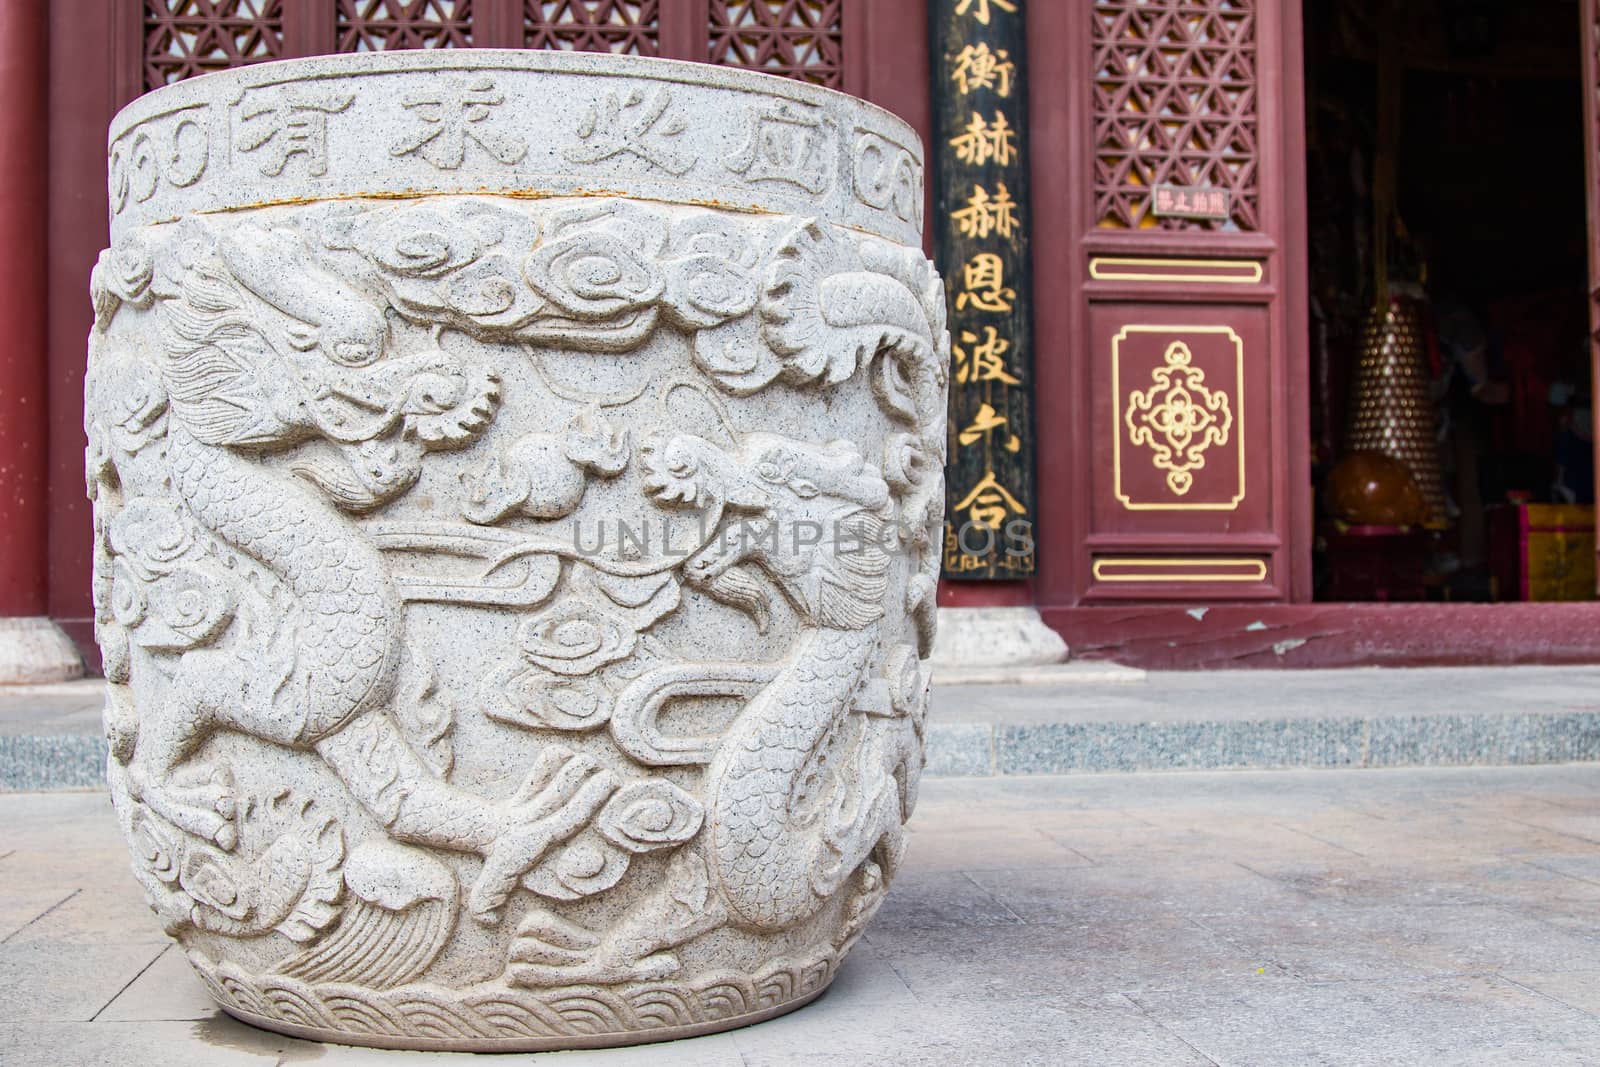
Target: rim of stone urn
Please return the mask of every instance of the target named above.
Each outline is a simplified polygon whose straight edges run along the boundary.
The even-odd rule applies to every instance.
[[[532,49],[445,49],[339,54],[255,63],[201,75],[147,92],[116,112],[107,141],[112,235],[189,215],[327,200],[473,194],[535,199],[563,196],[605,196],[688,204],[745,212],[814,215],[904,244],[921,245],[924,158],[921,140],[909,123],[876,104],[837,90],[753,70],[664,58]],[[362,125],[362,118],[416,124],[396,83],[366,95],[341,91],[354,79],[392,79],[426,71],[488,77],[500,95],[510,86],[532,87],[524,75],[566,75],[578,78],[631,78],[653,83],[652,91],[685,92],[702,101],[672,99],[698,152],[682,174],[630,152],[587,167],[566,161],[550,167],[550,147],[529,134],[542,133],[572,150],[584,114],[578,109],[549,136],[564,94],[554,93],[553,108],[494,108],[529,149],[510,165],[470,147],[454,168],[430,166],[419,153],[391,153],[383,121]],[[274,170],[275,153],[260,154],[239,128],[246,119],[258,123],[293,92],[316,103],[345,155],[326,145],[320,160],[303,150]],[[807,125],[821,132],[822,177],[808,172],[806,183],[738,165],[759,121]],[[731,123],[699,122],[706,93],[743,97],[745,114]],[[738,107],[736,98],[715,110]]]

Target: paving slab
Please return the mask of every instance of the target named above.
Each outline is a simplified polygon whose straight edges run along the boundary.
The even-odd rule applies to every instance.
[[[39,940],[0,944],[0,1019],[9,1022],[88,1022],[161,955],[166,946],[152,940],[144,939],[121,943],[83,944]]]
[[[147,1023],[135,1025],[114,1023],[0,1023],[0,1048],[6,1049],[3,1061],[8,1067],[197,1067],[272,1067],[285,1062],[301,1062],[284,1057],[284,1041],[230,1021],[205,1024],[182,1023]]]
[[[1600,1045],[1600,1019],[1499,977],[1490,975],[1407,981],[1361,981],[1315,984],[1278,983],[1208,991],[1167,991],[1129,995],[1140,1008],[1213,1063],[1241,1067],[1275,1067],[1286,1064],[1355,1067],[1432,1064],[1499,1066],[1512,1064],[1593,1065]]]
[[[170,943],[159,956],[117,994],[95,1017],[96,1022],[119,1023],[196,1022],[220,1018],[222,1014],[179,949]]]

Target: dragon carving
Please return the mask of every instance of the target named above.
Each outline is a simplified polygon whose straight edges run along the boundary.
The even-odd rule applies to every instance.
[[[880,626],[892,557],[894,506],[885,478],[849,441],[818,447],[753,433],[739,456],[730,456],[701,438],[672,438],[663,453],[662,472],[649,486],[659,497],[684,501],[707,495],[724,501],[739,518],[719,538],[684,564],[688,582],[761,618],[769,612],[756,572],[764,574],[802,621],[801,634],[783,664],[754,673],[744,664],[706,664],[673,671],[669,686],[726,678],[734,690],[771,673],[717,744],[707,766],[708,855],[722,897],[736,921],[759,930],[783,930],[813,913],[881,841],[891,869],[899,857],[903,812],[899,787],[915,754],[900,730],[870,729],[852,744],[839,744],[874,660],[882,655]],[[624,699],[612,725],[633,724],[635,708],[660,702],[661,684],[647,677]],[[907,692],[873,710],[892,716],[919,698]],[[828,768],[824,762],[842,753],[856,753],[855,767]],[[800,531],[816,531],[822,540],[808,549],[795,550]]]
[[[391,988],[422,980],[456,922],[458,869],[435,851],[481,856],[465,908],[492,927],[519,886],[557,903],[525,912],[510,937],[506,981],[521,987],[654,981],[682,969],[677,947],[723,926],[754,938],[781,937],[834,906],[830,961],[858,934],[899,863],[921,763],[944,451],[946,366],[943,287],[920,254],[810,220],[738,225],[711,211],[660,215],[626,204],[509,211],[474,197],[336,211],[320,227],[189,220],[104,253],[94,275],[97,328],[91,338],[89,475],[97,523],[95,605],[113,695],[107,713],[113,783],[143,858],[135,867],[169,925],[244,937],[277,932],[300,944],[272,981]],[[406,633],[408,602],[521,614],[513,664],[484,679],[487,728],[534,731],[539,755],[507,797],[486,798],[451,782],[433,677]],[[638,366],[658,322],[685,334],[694,374],[728,398],[776,387],[822,391],[849,384],[890,428],[879,440],[817,442],[722,421],[630,440],[624,408],[648,394],[615,369]],[[386,833],[346,849],[337,820],[287,787],[248,798],[206,746],[224,730],[316,757]],[[686,556],[587,558],[544,525],[626,491],[651,513],[693,513],[702,535]],[[506,357],[544,374],[542,350],[566,348],[595,361],[606,381],[577,417],[488,442],[507,387]],[[796,634],[770,661],[707,660],[644,635],[680,608],[680,587],[746,615],[754,630]],[[637,857],[668,849],[655,883],[606,929],[593,932],[562,907],[613,887]],[[478,457],[452,483],[465,491],[427,518],[389,513],[452,450]],[[732,720],[703,736],[682,732],[666,709],[676,700],[733,700]],[[473,580],[394,572],[388,552],[486,561]],[[111,336],[109,323],[123,305],[151,315],[158,329]]]
[[[934,554],[927,544],[928,520],[942,491],[943,438],[942,295],[915,262],[870,244],[856,261],[832,233],[814,224],[801,225],[781,247],[767,294],[768,339],[785,375],[798,380],[842,380],[866,367],[881,407],[916,432],[889,435],[881,468],[847,440],[816,445],[764,432],[747,433],[732,449],[684,433],[648,448],[646,491],[664,507],[696,509],[712,517],[716,535],[680,565],[687,585],[747,613],[764,630],[779,596],[797,618],[801,634],[780,663],[676,663],[647,672],[620,695],[610,721],[612,737],[627,754],[646,765],[705,765],[706,826],[697,851],[681,853],[667,882],[603,939],[550,915],[533,915],[519,933],[517,977],[533,985],[579,980],[614,982],[673,974],[679,961],[667,950],[726,922],[768,934],[788,929],[816,914],[865,863],[874,892],[880,892],[904,854],[903,824],[914,806],[927,692],[919,661],[931,640]],[[721,694],[748,700],[731,726],[715,737],[672,736],[658,717],[676,697]],[[906,557],[917,560],[904,607],[914,632],[890,646],[884,624],[893,567]]]
[[[126,766],[130,795],[180,829],[229,852],[236,845],[235,801],[223,782],[186,783],[182,765],[215,729],[227,728],[322,756],[357,799],[401,842],[482,854],[485,862],[469,901],[475,915],[490,922],[519,879],[551,847],[584,827],[618,783],[589,757],[574,756],[530,778],[508,801],[492,803],[450,785],[431,770],[398,730],[389,711],[402,654],[401,609],[380,553],[345,514],[380,507],[416,482],[425,452],[467,445],[488,425],[500,400],[497,376],[436,349],[405,356],[388,355],[388,326],[383,312],[319,267],[296,235],[244,224],[220,239],[198,227],[179,248],[176,277],[158,308],[165,325],[160,384],[167,406],[164,454],[173,488],[198,528],[263,568],[292,601],[288,611],[235,640],[186,649],[160,699],[139,707],[135,734],[115,738],[114,753]],[[324,443],[328,451],[273,471],[258,461],[262,455],[310,442]],[[138,470],[100,471],[136,491]],[[97,388],[113,388],[116,361],[108,358]]]

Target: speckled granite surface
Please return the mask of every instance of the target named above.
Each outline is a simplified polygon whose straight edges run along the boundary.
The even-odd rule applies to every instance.
[[[18,736],[0,736],[0,791],[25,791],[100,787],[104,785],[104,771],[107,754],[106,742],[99,736],[65,735],[47,736],[22,735]]]

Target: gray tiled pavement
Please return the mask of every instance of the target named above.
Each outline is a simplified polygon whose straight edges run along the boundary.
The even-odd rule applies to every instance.
[[[941,780],[925,784],[911,856],[884,909],[826,997],[800,1012],[747,1030],[639,1050],[545,1055],[548,1064],[1090,1064],[1600,1064],[1600,765],[1542,767],[1146,774]],[[0,1063],[11,1065],[366,1064],[394,1067],[464,1058],[319,1046],[252,1030],[219,1014],[141,904],[104,800],[94,793],[0,795]]]

